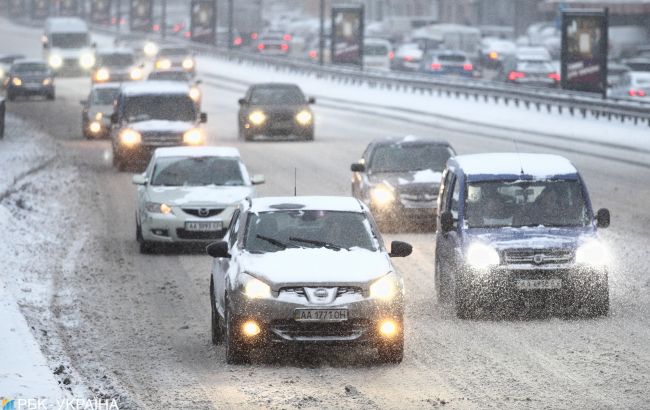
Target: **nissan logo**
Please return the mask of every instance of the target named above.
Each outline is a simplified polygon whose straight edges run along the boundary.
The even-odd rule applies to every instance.
[[[328,296],[328,292],[326,289],[322,288],[319,288],[314,291],[314,295],[319,298],[324,298]]]
[[[542,264],[544,260],[544,255],[540,254],[535,254],[533,258],[534,263],[540,265],[538,264]]]

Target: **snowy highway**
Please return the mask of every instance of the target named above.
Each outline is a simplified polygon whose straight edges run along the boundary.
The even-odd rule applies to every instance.
[[[650,257],[649,213],[650,143],[634,139],[642,132],[650,139],[649,129],[601,121],[549,118],[549,131],[543,132],[524,110],[512,108],[505,127],[535,131],[526,134],[493,126],[480,126],[418,113],[407,113],[324,99],[314,106],[316,118],[315,142],[244,142],[237,138],[237,100],[243,96],[245,85],[269,78],[226,78],[213,73],[203,76],[201,65],[210,59],[199,59],[199,77],[203,77],[203,109],[208,115],[208,144],[238,147],[251,173],[264,173],[267,183],[259,188],[259,195],[293,195],[294,167],[297,171],[297,190],[300,195],[350,195],[350,164],[358,160],[368,143],[376,137],[412,134],[447,139],[459,153],[513,152],[515,138],[521,151],[559,154],[568,157],[582,173],[596,208],[607,207],[612,211],[612,226],[603,234],[616,260],[610,276],[611,314],[599,319],[566,319],[555,316],[462,321],[436,301],[433,280],[435,237],[432,232],[385,233],[385,240],[405,240],[414,246],[413,256],[394,261],[404,275],[406,288],[405,359],[400,365],[376,365],[364,351],[342,349],[282,350],[256,353],[252,365],[227,366],[222,348],[211,345],[208,282],[211,259],[199,250],[188,254],[140,255],[135,238],[135,190],[129,173],[118,173],[111,164],[109,141],[86,141],[81,135],[79,100],[85,99],[91,82],[87,79],[57,78],[57,101],[20,101],[8,104],[8,111],[27,125],[21,139],[28,140],[31,126],[40,129],[57,142],[61,155],[34,176],[31,190],[11,194],[1,202],[22,219],[36,218],[32,229],[52,231],[59,241],[44,253],[33,255],[41,260],[25,269],[37,269],[49,289],[46,301],[33,294],[20,305],[52,369],[63,363],[76,393],[117,399],[126,408],[425,408],[648,408],[650,387],[650,281],[646,264]],[[39,30],[0,24],[0,53],[19,52],[40,57]],[[608,128],[613,145],[584,138],[585,129]],[[554,120],[575,128],[576,141],[550,135],[557,131]],[[50,219],[31,215],[28,209],[50,208]],[[471,121],[478,103],[471,103],[465,117]],[[393,105],[389,90],[384,100],[375,104]],[[15,207],[18,197],[27,202],[27,207]]]

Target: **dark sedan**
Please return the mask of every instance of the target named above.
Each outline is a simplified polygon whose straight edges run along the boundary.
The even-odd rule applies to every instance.
[[[9,72],[4,81],[8,100],[13,101],[18,96],[28,96],[39,95],[44,96],[50,100],[55,100],[54,76],[52,72],[45,62],[37,60],[18,60],[13,63]]]
[[[539,87],[555,88],[559,87],[560,81],[560,76],[553,64],[550,60],[542,59],[536,59],[518,56],[505,61],[500,72],[499,77],[504,81],[511,84]]]
[[[257,136],[273,137],[282,136],[296,136],[304,140],[314,140],[314,115],[308,104],[316,103],[314,98],[307,99],[299,87],[292,84],[269,83],[250,86],[244,98],[239,100],[240,107],[239,114],[239,137],[248,141],[253,139]]]

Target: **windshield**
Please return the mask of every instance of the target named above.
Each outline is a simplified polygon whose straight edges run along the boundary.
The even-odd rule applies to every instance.
[[[376,149],[371,159],[370,172],[374,173],[389,172],[404,172],[430,169],[437,172],[442,172],[446,165],[447,160],[453,155],[447,146],[428,144],[409,144],[407,145],[395,144],[393,145],[381,146]]]
[[[190,53],[187,49],[183,48],[164,48],[159,51],[159,55],[162,56],[185,56],[190,55]]]
[[[389,52],[388,48],[386,45],[376,44],[374,45],[365,45],[364,48],[364,55],[369,56],[387,56]]]
[[[454,54],[440,54],[442,55],[438,55],[438,60],[442,62],[462,63],[466,61],[466,57],[464,55]]]
[[[287,247],[321,247],[336,250],[353,248],[357,247],[373,251],[378,248],[377,244],[365,214],[357,212],[327,211],[316,210],[293,210],[289,211],[265,212],[250,215],[245,242],[245,248],[250,252],[273,252],[283,250]]]
[[[50,38],[51,46],[55,48],[73,49],[78,48],[82,48],[88,46],[88,37],[87,33],[53,33]]]
[[[549,72],[554,71],[552,64],[545,61],[522,61],[518,63],[517,68],[518,71],[540,71]]]
[[[205,186],[209,185],[224,186],[241,186],[245,184],[240,165],[239,159],[235,158],[214,157],[162,157],[157,160],[154,168],[151,185],[156,186]]]
[[[100,66],[117,67],[130,66],[134,64],[134,56],[130,54],[109,54],[105,55],[100,55],[98,59],[98,65]]]
[[[553,227],[586,226],[590,220],[580,184],[577,180],[563,181],[559,179],[549,181],[497,181],[474,183],[468,185],[466,204],[466,225],[471,228],[541,226]]]
[[[92,103],[95,105],[112,105],[117,95],[119,88],[101,88],[93,90]]]
[[[37,73],[44,73],[49,71],[47,66],[42,63],[24,63],[20,64],[15,64],[12,70],[17,73],[28,73],[32,72]]]
[[[125,112],[128,122],[154,120],[183,121],[187,122],[194,121],[196,117],[195,105],[189,96],[164,95],[135,96],[126,98]]]
[[[251,96],[251,104],[305,104],[305,97],[299,89],[295,87],[288,87],[286,88],[276,87],[270,88],[255,88]]]
[[[169,71],[167,72],[153,72],[148,76],[148,80],[172,81],[181,82],[188,82],[190,79],[189,74],[185,72],[177,72]]]

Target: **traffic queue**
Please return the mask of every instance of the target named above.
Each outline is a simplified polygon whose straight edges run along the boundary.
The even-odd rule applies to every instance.
[[[410,244],[396,240],[386,245],[381,232],[401,230],[410,223],[435,229],[435,292],[439,301],[452,307],[459,319],[477,318],[509,308],[533,305],[572,315],[597,316],[609,314],[608,249],[599,241],[598,230],[610,225],[609,210],[593,208],[584,179],[568,159],[550,154],[494,153],[459,155],[447,141],[413,136],[378,136],[360,155],[360,160],[351,165],[351,197],[257,197],[256,187],[266,181],[263,175],[251,175],[236,148],[207,146],[210,140],[201,126],[209,117],[202,111],[196,60],[185,48],[119,38],[118,48],[86,54],[89,41],[78,24],[70,40],[62,40],[61,22],[48,21],[45,36],[46,62],[15,60],[4,83],[10,98],[37,92],[54,99],[53,72],[85,70],[93,82],[87,99],[82,102],[82,134],[89,139],[110,138],[114,166],[120,171],[137,170],[132,180],[137,188],[135,230],[140,253],[149,254],[192,243],[203,244],[213,261],[209,279],[212,342],[225,345],[228,364],[248,362],[252,349],[273,344],[364,344],[377,348],[377,361],[391,363],[402,362],[405,338],[403,277],[390,259],[410,256],[413,250]],[[253,84],[239,101],[237,128],[241,141],[285,139],[314,140],[315,99],[306,96],[297,84]],[[75,46],[76,53],[58,53],[61,42]]]

